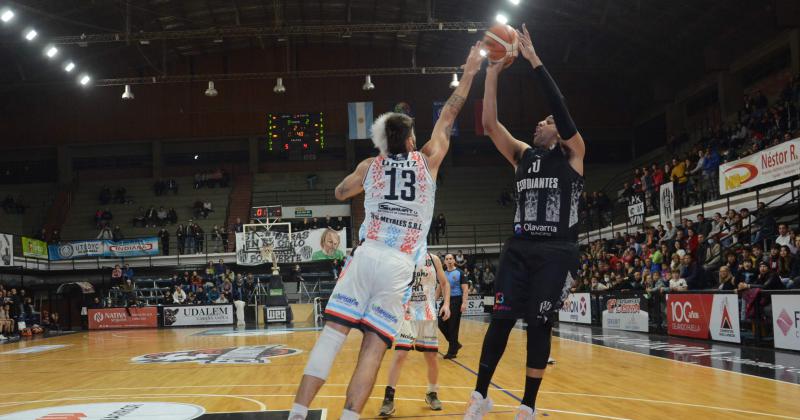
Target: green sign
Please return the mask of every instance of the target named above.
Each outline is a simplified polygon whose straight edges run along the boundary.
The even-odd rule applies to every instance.
[[[312,210],[307,210],[303,208],[296,208],[295,211],[295,217],[298,218],[312,217]]]
[[[22,237],[22,241],[23,255],[27,257],[40,258],[44,259],[48,259],[48,247],[46,242],[26,237]]]

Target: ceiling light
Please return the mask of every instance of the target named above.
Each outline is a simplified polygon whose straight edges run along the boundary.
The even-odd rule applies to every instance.
[[[64,70],[67,72],[71,72],[75,67],[75,65],[72,61],[65,63]]]
[[[452,77],[452,81],[450,82],[449,87],[452,89],[456,89],[459,85],[459,81],[456,73],[453,73]]]
[[[125,85],[124,92],[121,97],[122,99],[127,100],[131,100],[135,98],[131,90],[130,85]]]
[[[370,75],[366,75],[365,82],[362,87],[362,89],[366,91],[370,91],[375,89],[375,85],[372,83]]]
[[[0,16],[0,20],[2,20],[2,22],[6,23],[12,20],[15,16],[14,12],[8,9],[5,9]]]
[[[198,160],[199,159],[199,155],[195,154],[197,155],[194,155],[194,160]]]
[[[514,5],[518,5],[520,4],[520,0],[509,0],[510,3]]]
[[[91,80],[90,76],[85,74],[81,76],[81,77],[79,80],[80,84],[84,86],[88,85],[88,84]]]
[[[38,35],[38,33],[33,29],[31,29],[26,32],[25,37],[26,40],[31,41],[35,39]]]
[[[218,91],[215,88],[214,82],[209,80],[208,87],[205,92],[205,95],[209,97],[215,97],[218,95]]]
[[[480,48],[479,53],[481,57],[486,57],[487,55],[487,51],[485,49],[481,49]]]
[[[281,94],[281,93],[285,93],[286,90],[284,85],[283,84],[282,78],[277,78],[277,79],[275,87],[273,88],[273,92]]]
[[[508,23],[508,17],[503,13],[498,13],[495,18],[496,21],[501,24],[504,25]]]
[[[50,46],[45,49],[45,54],[48,58],[52,58],[55,57],[58,53],[58,49],[54,46]]]

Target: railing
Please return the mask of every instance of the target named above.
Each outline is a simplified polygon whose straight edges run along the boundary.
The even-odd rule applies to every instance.
[[[260,205],[274,204],[291,205],[314,205],[337,204],[342,204],[335,197],[333,189],[310,190],[278,191],[280,190],[261,191],[253,190],[253,203]]]

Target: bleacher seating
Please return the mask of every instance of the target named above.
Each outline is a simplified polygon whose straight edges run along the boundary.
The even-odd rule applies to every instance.
[[[7,196],[11,196],[15,200],[21,197],[22,202],[26,207],[24,214],[7,214],[0,208],[0,232],[4,233],[13,234],[32,235],[39,232],[44,222],[45,217],[55,195],[56,189],[56,184],[30,184],[8,185],[0,185],[0,201],[4,200]]]
[[[313,173],[298,172],[294,173],[264,173],[255,175],[253,186],[253,205],[311,205],[340,204],[335,198],[333,190],[348,173],[341,171],[326,171]],[[311,189],[308,178],[312,175],[317,176]]]
[[[62,239],[67,240],[90,239],[96,238],[98,232],[93,219],[95,212],[99,209],[108,208],[113,214],[112,226],[119,225],[125,237],[139,237],[157,234],[158,228],[133,227],[131,222],[139,213],[140,206],[146,208],[152,205],[157,208],[163,205],[166,209],[175,208],[179,223],[185,224],[191,219],[198,223],[207,234],[211,233],[215,225],[226,227],[228,201],[231,188],[209,188],[193,189],[193,178],[189,177],[175,178],[179,186],[179,194],[168,193],[157,197],[153,190],[154,179],[129,179],[112,181],[108,180],[81,183],[77,189],[67,218],[62,230]],[[124,186],[127,191],[127,197],[133,202],[129,204],[115,204],[101,205],[98,198],[103,185],[107,185],[113,190],[118,186]],[[206,219],[193,217],[192,204],[196,201],[204,201],[209,199],[214,210]],[[167,229],[173,237],[176,225],[168,225]]]

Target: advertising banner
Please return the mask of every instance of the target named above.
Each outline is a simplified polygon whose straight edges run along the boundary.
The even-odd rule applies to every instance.
[[[305,262],[323,260],[344,259],[346,248],[347,229],[339,231],[331,229],[316,229],[304,231],[293,232],[290,239],[288,233],[272,231],[252,231],[236,233],[236,250],[237,264],[250,266],[273,262],[269,260],[264,260],[260,250],[264,246],[273,246],[273,250],[278,263],[286,263]]]
[[[665,225],[667,221],[675,223],[675,200],[673,186],[673,181],[660,185],[659,197],[660,219],[660,224]]]
[[[718,177],[720,194],[725,194],[798,175],[800,174],[800,137],[743,158],[719,166],[719,173]]]
[[[713,299],[713,295],[707,294],[667,294],[667,302],[668,334],[703,339],[709,339],[709,330],[710,314],[712,307]]]
[[[737,343],[741,343],[738,297],[734,294],[667,294],[668,333],[672,335]]]
[[[775,340],[774,344],[776,348],[795,350],[800,350],[800,295],[778,295],[776,294],[771,296],[772,302],[772,312],[774,336]]]
[[[590,293],[570,293],[563,303],[563,305],[559,312],[559,321],[584,324],[591,324],[591,316]]]
[[[23,255],[27,257],[46,259],[48,259],[48,246],[46,242],[26,237],[22,237]]]
[[[229,325],[234,323],[234,312],[233,305],[206,305],[204,306],[172,306],[164,307],[163,312],[163,327],[222,325]]]
[[[312,218],[316,217],[320,222],[324,222],[326,217],[330,217],[333,219],[340,217],[350,217],[350,205],[325,205],[303,206],[293,206],[285,205],[281,207],[282,216],[286,218]]]
[[[741,332],[739,322],[739,310],[738,299],[736,295],[718,294],[713,295],[712,308],[709,323],[710,336],[712,340],[739,343],[741,342]]]
[[[483,296],[479,295],[469,295],[467,301],[467,306],[466,311],[461,315],[468,316],[477,315],[481,315],[485,314],[484,309],[484,300]]]
[[[602,328],[630,331],[648,332],[649,314],[646,310],[646,300],[643,295],[633,295],[633,296],[621,298],[615,297],[609,297],[605,304],[602,314]]]
[[[148,238],[128,239],[119,241],[105,240],[71,241],[49,246],[49,254],[52,261],[92,257],[129,257],[159,255],[159,241],[157,237],[150,237]]]
[[[157,328],[157,307],[132,307],[127,309],[123,308],[88,309],[89,330],[104,329],[144,328]],[[130,315],[127,314],[129,309]]]
[[[0,233],[0,267],[7,267],[13,265],[13,236],[8,234],[4,234]]]

